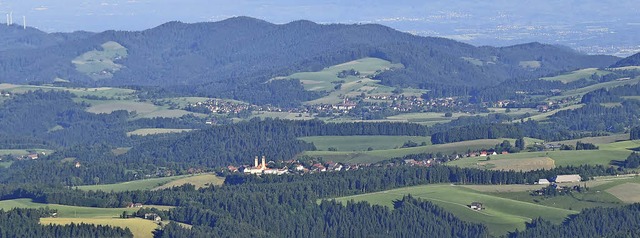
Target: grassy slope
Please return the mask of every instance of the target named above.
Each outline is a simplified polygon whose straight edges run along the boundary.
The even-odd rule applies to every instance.
[[[419,144],[423,142],[430,144],[430,137],[410,136],[315,136],[311,137],[302,137],[298,139],[314,143],[317,148],[322,150],[326,150],[330,147],[336,148],[340,151],[366,151],[370,146],[374,149],[382,150],[391,149],[402,146],[406,142],[410,140]]]
[[[110,218],[119,217],[124,210],[130,213],[139,210],[139,208],[103,208],[89,207],[71,206],[55,204],[45,204],[32,202],[30,199],[15,199],[13,200],[6,200],[0,201],[0,209],[8,210],[14,208],[43,208],[47,207],[58,211],[58,217],[63,218]],[[147,207],[153,207],[164,210],[167,210],[173,207],[167,206],[144,206]]]
[[[152,190],[175,186],[179,186],[188,183],[198,186],[204,186],[204,184],[209,183],[216,185],[220,185],[224,182],[224,178],[216,176],[212,174],[199,174],[195,175],[185,175],[165,177],[131,181],[113,184],[92,185],[78,186],[77,188],[85,191],[94,190],[111,191],[118,192],[122,191],[145,190]]]
[[[338,201],[346,202],[350,200],[361,201],[366,201],[370,203],[388,206],[392,206],[394,200],[400,199],[403,195],[410,194],[415,197],[425,199],[438,205],[462,219],[467,221],[486,224],[493,235],[502,235],[517,228],[521,230],[524,229],[525,223],[536,217],[543,217],[554,222],[559,223],[565,219],[568,215],[577,213],[577,212],[564,209],[554,208],[539,205],[500,197],[482,193],[460,186],[456,186],[439,184],[437,185],[426,185],[402,188],[367,194],[337,198]],[[471,210],[467,206],[470,202],[481,202],[486,206],[486,210],[478,211]]]
[[[629,149],[640,147],[640,141],[622,141],[597,145],[601,148],[598,150],[562,151],[528,152],[517,153],[505,155],[497,155],[491,156],[491,161],[521,159],[543,157],[549,157],[554,160],[556,166],[579,165],[583,164],[600,165],[609,165],[612,160],[625,160],[631,152]],[[476,157],[469,158],[465,158],[447,163],[450,165],[465,167],[478,168],[478,163],[485,162],[486,158]],[[617,137],[600,138],[601,141],[607,141]],[[599,139],[588,139],[596,142]]]
[[[122,191],[145,190],[149,190],[165,184],[169,182],[187,177],[186,174],[182,176],[176,176],[156,178],[137,180],[126,182],[114,184],[95,185],[77,186],[78,189],[87,191],[90,190],[96,190],[120,192]]]
[[[331,151],[307,151],[302,154],[317,157],[321,157],[326,161],[358,163],[371,163],[397,157],[401,157],[408,154],[431,153],[435,153],[440,152],[446,154],[451,154],[452,152],[456,152],[460,153],[465,152],[469,149],[474,150],[493,147],[497,144],[501,143],[504,139],[484,139],[482,140],[477,140],[451,143],[447,144],[421,146],[410,148],[406,148],[383,150],[379,150],[356,152],[351,152],[339,151],[335,152]],[[514,139],[509,139],[513,145]]]
[[[192,131],[192,129],[178,129],[158,128],[141,128],[143,129],[138,129],[127,133],[128,136],[134,135],[138,135],[142,136],[159,134],[168,133],[178,133]]]
[[[564,74],[552,77],[548,77],[540,78],[544,80],[555,81],[559,81],[566,84],[571,82],[576,81],[582,78],[590,79],[591,75],[596,74],[601,76],[606,75],[612,73],[607,71],[596,69],[598,68],[588,68],[586,69],[582,69],[571,72]]]
[[[209,184],[219,186],[223,184],[225,179],[224,177],[219,177],[214,174],[201,174],[199,175],[191,176],[180,179],[174,180],[158,187],[151,189],[156,190],[174,187],[179,186],[186,184],[191,184],[198,188],[205,187],[209,185]]]
[[[107,225],[117,227],[125,228],[129,228],[133,234],[135,238],[149,238],[153,237],[153,231],[160,226],[152,221],[139,218],[124,219],[114,218],[41,218],[40,223],[44,225],[50,224],[54,224],[63,225],[73,223],[82,223],[100,225]]]
[[[19,156],[22,155],[26,155],[30,153],[29,151],[33,151],[37,153],[39,153],[43,152],[47,154],[50,154],[54,152],[53,150],[43,149],[0,149],[0,156],[5,155],[15,155]]]
[[[570,90],[563,92],[561,96],[557,96],[549,98],[551,99],[555,99],[564,98],[570,96],[575,96],[580,97],[586,93],[600,89],[605,88],[610,88],[618,86],[627,85],[638,84],[636,83],[640,82],[640,77],[637,78],[628,80],[620,81],[612,81],[601,83],[596,84],[581,88],[572,90]]]
[[[376,71],[381,71],[393,68],[400,68],[404,66],[397,64],[393,64],[388,61],[376,58],[365,58],[329,67],[317,72],[299,72],[286,77],[279,77],[274,79],[300,79],[306,90],[313,91],[324,91],[329,92],[329,95],[322,98],[307,102],[305,104],[336,103],[342,102],[341,95],[347,95],[354,96],[362,93],[369,94],[391,94],[394,88],[378,84],[379,80],[373,80],[365,77],[376,74]],[[354,69],[361,74],[358,76],[348,76],[344,78],[338,78],[337,75],[340,71]],[[420,94],[421,90],[415,90],[408,89],[404,91],[408,94],[414,93]],[[339,89],[335,89],[334,81],[344,81]]]

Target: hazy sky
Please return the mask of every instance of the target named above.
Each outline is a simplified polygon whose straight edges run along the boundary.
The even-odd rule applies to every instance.
[[[450,0],[422,1],[397,0],[393,1],[361,1],[261,0],[238,0],[230,1],[206,0],[79,0],[0,0],[0,22],[5,22],[5,14],[12,11],[14,23],[22,24],[22,16],[27,16],[27,24],[48,32],[57,31],[67,32],[77,30],[100,31],[111,29],[124,30],[140,30],[150,28],[168,21],[177,20],[185,22],[215,21],[234,16],[244,15],[263,19],[276,23],[284,23],[299,19],[304,19],[326,23],[335,23],[376,22],[410,30],[415,25],[441,22],[474,25],[490,22],[502,23],[517,22],[523,24],[529,23],[545,25],[547,20],[555,24],[562,23],[570,24],[619,20],[640,23],[640,2],[636,0],[605,0],[601,1],[589,0],[566,0],[523,1],[503,0],[481,1],[454,1]]]

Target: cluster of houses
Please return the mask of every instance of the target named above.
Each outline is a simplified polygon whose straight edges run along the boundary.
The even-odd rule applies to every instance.
[[[210,99],[206,101],[194,103],[189,105],[191,107],[204,107],[208,109],[212,113],[238,113],[250,109],[251,105],[244,103],[235,102],[227,100],[215,99]]]
[[[472,151],[465,154],[465,157],[484,157],[492,155],[505,154],[509,154],[509,152],[505,150],[499,153],[495,150],[491,149],[490,150]]]
[[[204,107],[212,113],[218,113],[222,114],[231,113],[239,113],[245,111],[283,112],[296,113],[306,113],[347,114],[358,106],[366,108],[371,112],[390,110],[401,112],[426,112],[436,108],[450,108],[459,107],[460,111],[470,111],[463,108],[463,103],[454,97],[437,98],[426,100],[417,96],[406,96],[403,94],[390,94],[366,95],[362,94],[354,97],[344,96],[341,103],[317,104],[294,108],[281,108],[267,105],[261,106],[219,99],[210,99],[205,101],[190,104],[189,107]],[[360,106],[359,101],[366,102]]]

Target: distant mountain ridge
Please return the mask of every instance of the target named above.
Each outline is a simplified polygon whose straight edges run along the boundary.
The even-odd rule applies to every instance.
[[[305,101],[318,95],[307,94],[297,82],[279,82],[265,83],[271,78],[301,71],[317,71],[325,67],[365,57],[375,57],[403,64],[406,68],[382,73],[377,76],[387,86],[427,88],[439,85],[468,86],[480,87],[497,84],[509,79],[529,79],[574,69],[590,67],[607,67],[619,59],[612,56],[588,56],[560,47],[535,43],[498,48],[485,46],[477,47],[443,38],[421,37],[397,31],[391,28],[376,24],[352,25],[335,24],[323,25],[303,20],[280,25],[248,17],[236,17],[217,22],[187,24],[178,22],[169,22],[154,28],[138,32],[110,31],[93,34],[77,34],[58,41],[49,38],[57,35],[37,32],[29,33],[52,43],[6,49],[0,52],[0,81],[13,83],[50,82],[57,77],[80,83],[92,85],[126,85],[159,86],[175,92],[208,96],[218,96],[239,99],[257,103],[273,103],[268,98],[288,97],[287,101]],[[96,81],[76,70],[70,61],[83,53],[100,48],[100,44],[113,40],[127,48],[128,56],[115,62],[124,66],[109,79]],[[19,42],[32,37],[13,37]]]

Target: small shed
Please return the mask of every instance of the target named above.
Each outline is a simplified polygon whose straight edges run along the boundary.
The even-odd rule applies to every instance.
[[[471,205],[469,205],[470,208],[474,210],[480,210],[484,209],[483,204],[479,202],[472,202]]]

